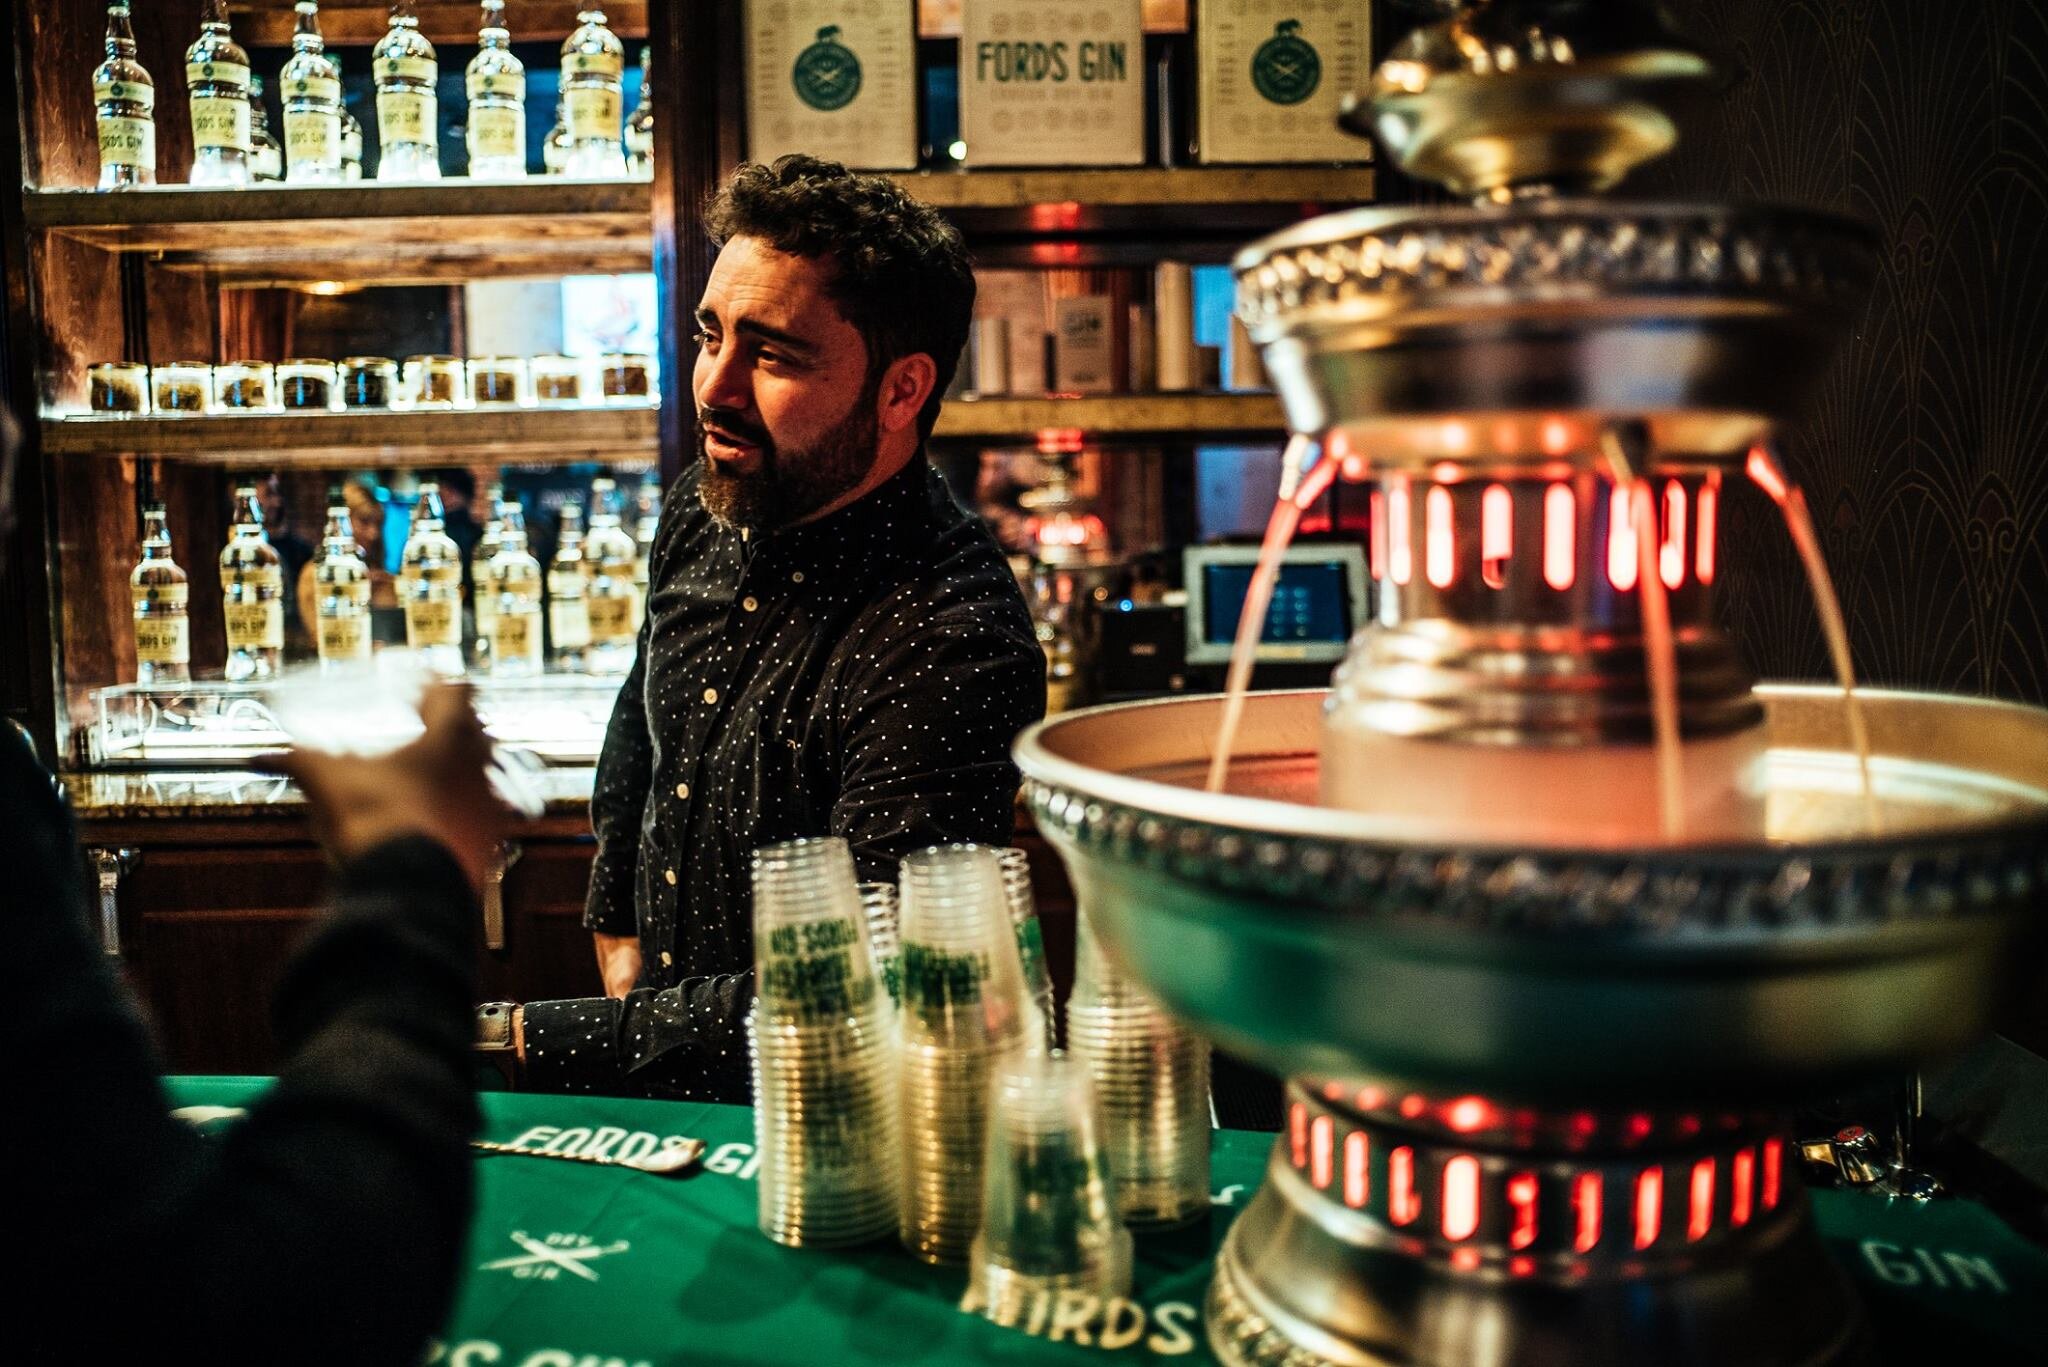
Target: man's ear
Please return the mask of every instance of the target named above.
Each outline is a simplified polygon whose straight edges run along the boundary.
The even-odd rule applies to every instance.
[[[936,384],[936,366],[930,354],[918,352],[900,358],[890,364],[883,374],[878,390],[878,424],[883,433],[893,433],[914,427]]]

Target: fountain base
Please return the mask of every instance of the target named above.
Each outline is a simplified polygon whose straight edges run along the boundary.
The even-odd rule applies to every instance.
[[[1861,1312],[1817,1236],[1807,1200],[1788,1168],[1786,1146],[1764,1117],[1507,1112],[1479,1098],[1384,1097],[1378,1088],[1296,1082],[1290,1088],[1287,1129],[1277,1142],[1265,1182],[1220,1252],[1206,1313],[1211,1347],[1231,1367],[1546,1367],[1639,1364],[1661,1367],[1837,1367],[1866,1357]]]

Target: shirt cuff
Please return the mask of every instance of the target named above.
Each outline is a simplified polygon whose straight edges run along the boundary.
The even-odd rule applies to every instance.
[[[616,998],[598,997],[525,1003],[523,1015],[525,1044],[524,1076],[529,1089],[540,1092],[589,1092],[611,1095],[621,1095],[626,1084],[623,1063],[618,1047],[623,1003]]]

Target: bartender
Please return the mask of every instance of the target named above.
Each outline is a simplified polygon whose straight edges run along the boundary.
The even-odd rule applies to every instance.
[[[939,842],[1009,843],[1019,776],[1008,755],[1013,737],[1044,713],[1044,665],[1023,598],[992,535],[952,499],[923,451],[968,332],[976,283],[959,233],[890,180],[805,156],[741,167],[708,208],[706,225],[720,252],[696,313],[697,459],[674,486],[651,555],[650,596],[636,656],[607,731],[591,803],[597,847],[586,909],[607,997],[480,1009],[489,1043],[519,1056],[532,1088],[736,1101],[749,1095],[743,1021],[752,993],[751,852],[771,842],[827,834],[848,840],[861,879],[893,881],[902,855]]]

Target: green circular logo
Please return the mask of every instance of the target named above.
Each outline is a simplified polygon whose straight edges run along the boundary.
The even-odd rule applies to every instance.
[[[1252,81],[1259,94],[1270,102],[1282,105],[1298,104],[1310,97],[1320,84],[1321,64],[1315,48],[1299,35],[1300,21],[1289,19],[1275,25],[1275,34],[1257,49],[1250,64]]]
[[[827,112],[840,109],[852,102],[859,92],[862,80],[861,64],[854,53],[839,40],[840,29],[833,24],[817,30],[817,40],[799,54],[792,72],[792,84],[799,98],[811,108]]]

